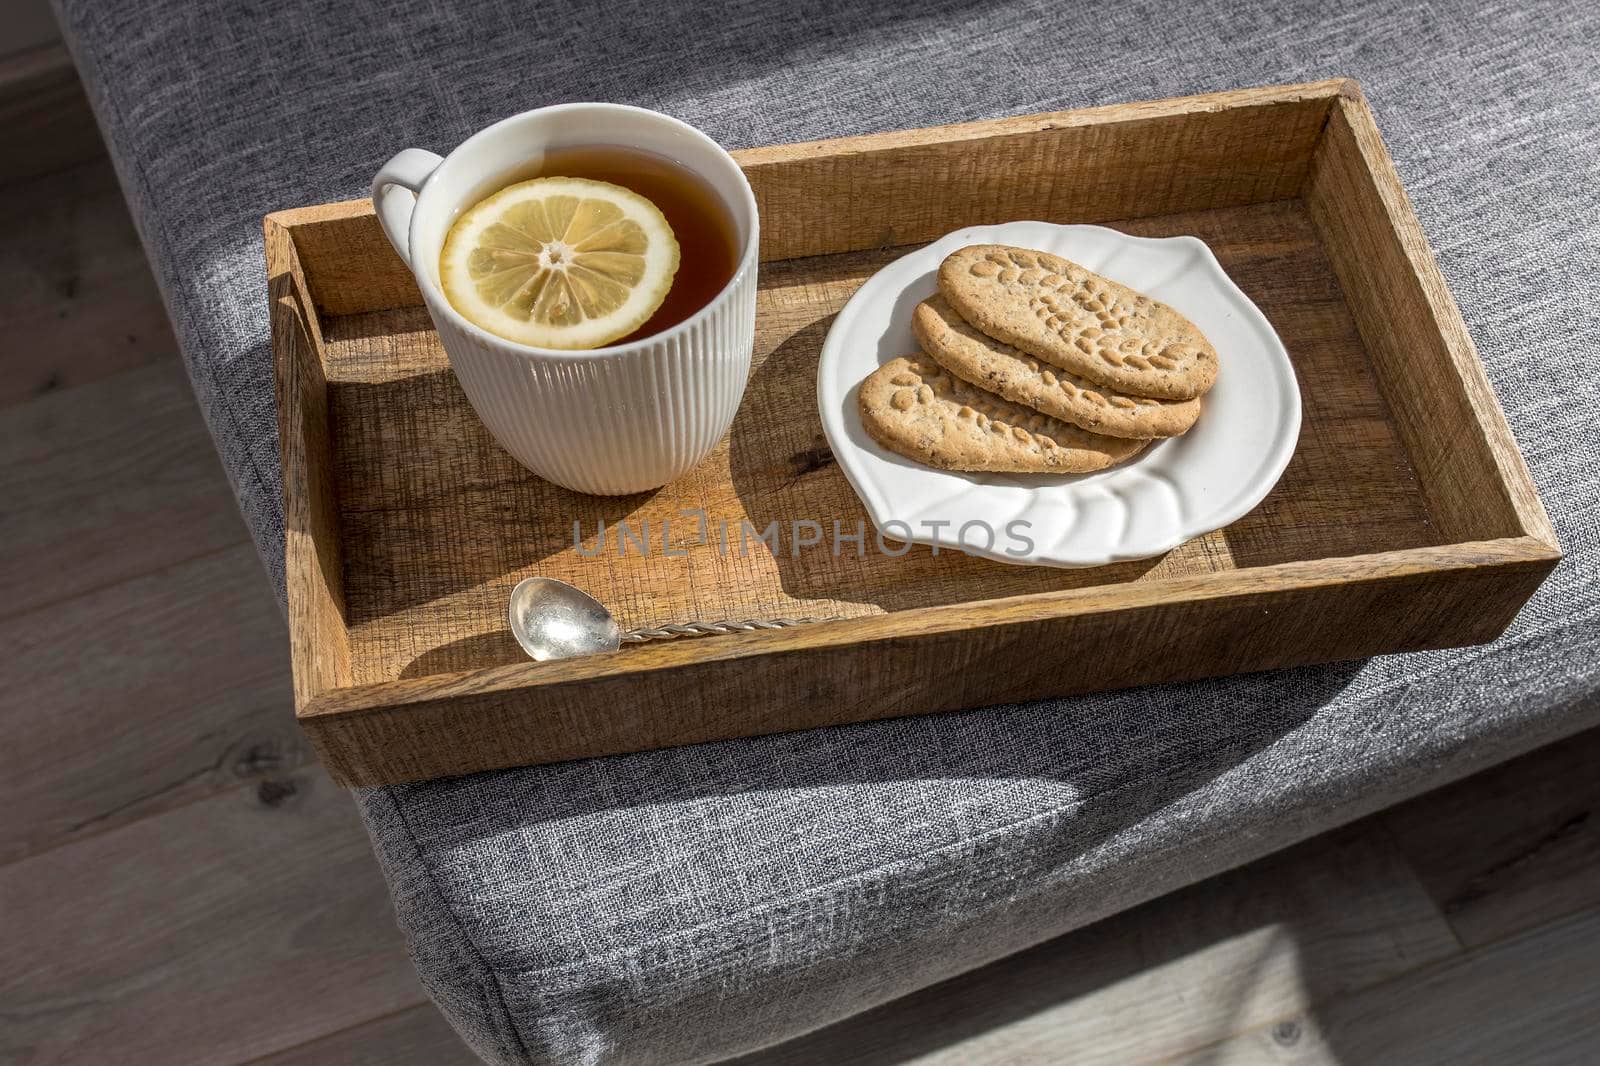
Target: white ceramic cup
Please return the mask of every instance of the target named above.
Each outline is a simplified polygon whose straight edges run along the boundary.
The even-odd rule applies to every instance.
[[[444,158],[419,148],[401,151],[383,166],[372,183],[372,199],[385,234],[411,269],[461,387],[491,434],[520,462],[551,482],[588,494],[619,495],[656,488],[687,472],[711,451],[732,423],[749,375],[754,332],[759,218],[753,193],[736,161],[709,137],[677,119],[641,108],[603,103],[572,103],[533,110],[502,120],[472,136]],[[740,249],[735,275],[710,303],[677,325],[639,341],[584,351],[542,349],[506,340],[471,323],[450,305],[439,284],[439,255],[450,226],[462,212],[531,167],[550,149],[592,145],[630,147],[669,158],[708,181],[733,220]]]

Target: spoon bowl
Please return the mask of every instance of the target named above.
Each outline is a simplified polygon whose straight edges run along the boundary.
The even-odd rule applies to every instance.
[[[511,594],[509,612],[510,627],[519,644],[537,662],[619,650],[623,635],[619,624],[603,604],[574,586],[552,578],[532,577],[518,583]]]

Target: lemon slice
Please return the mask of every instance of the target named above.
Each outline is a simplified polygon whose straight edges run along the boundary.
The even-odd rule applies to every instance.
[[[600,347],[630,333],[646,322],[666,297],[679,265],[679,245],[665,217],[651,201],[622,186],[588,179],[548,177],[511,185],[470,208],[454,223],[441,252],[440,279],[444,293],[456,310],[480,327],[512,341],[544,348],[583,349]]]

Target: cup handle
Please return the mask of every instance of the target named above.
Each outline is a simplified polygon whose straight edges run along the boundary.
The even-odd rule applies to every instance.
[[[387,161],[372,181],[371,196],[378,219],[387,238],[408,267],[412,266],[408,238],[410,221],[421,186],[443,160],[439,155],[422,149],[410,148],[401,151]]]

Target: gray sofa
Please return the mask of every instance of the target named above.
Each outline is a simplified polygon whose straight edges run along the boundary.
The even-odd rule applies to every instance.
[[[1167,11],[1139,0],[1090,6],[962,2],[697,5],[667,0],[605,6],[502,0],[244,4],[59,0],[58,14],[89,90],[177,329],[198,395],[272,580],[282,589],[282,524],[260,219],[269,210],[361,195],[377,166],[402,145],[445,150],[495,117],[553,101],[608,98],[668,110],[735,147],[1343,74],[1361,80],[1525,452],[1568,557],[1496,645],[1024,706],[1005,707],[361,791],[357,797],[424,982],[461,1035],[490,1063],[702,1063],[780,1041],[1258,856],[1600,720],[1600,593],[1594,308],[1600,300],[1596,75],[1600,8],[1578,0],[1388,9],[1376,2],[1205,3]]]

